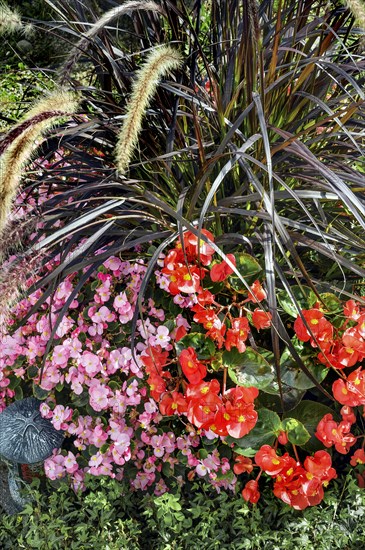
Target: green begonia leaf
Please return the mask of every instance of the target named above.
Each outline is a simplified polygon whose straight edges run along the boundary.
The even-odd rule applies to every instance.
[[[306,310],[312,308],[316,302],[317,298],[313,291],[309,287],[305,286],[294,285],[289,289],[293,295],[298,303],[299,307]],[[278,291],[278,300],[281,306],[287,314],[288,314],[296,319],[298,315],[298,311],[296,306],[292,299],[286,290]]]
[[[315,385],[301,369],[293,358],[288,348],[285,348],[280,361],[280,372],[282,383],[299,390],[305,390],[314,387]],[[319,383],[323,381],[329,372],[329,368],[320,363],[316,363],[312,355],[306,357],[304,354],[306,353],[304,346],[301,346],[303,351],[299,353],[305,365]]]
[[[201,333],[190,333],[182,338],[182,339],[175,343],[176,350],[178,355],[185,349],[189,347],[193,348],[197,354],[199,360],[206,360],[211,358],[214,354],[215,350],[215,346],[212,340]]]
[[[287,432],[289,442],[295,445],[303,446],[310,438],[310,435],[308,431],[302,423],[298,420],[294,418],[285,418],[282,422],[282,427],[283,431]]]
[[[234,383],[241,386],[249,387],[253,386],[261,390],[271,384],[275,376],[274,367],[267,362],[264,357],[252,348],[247,346],[245,353],[239,353],[236,347],[229,351],[225,351],[223,354],[223,364],[228,367],[228,372],[229,376]]]
[[[331,293],[323,293],[319,295],[329,313],[335,313],[342,312],[343,308],[342,304],[340,300],[335,294]]]
[[[255,258],[250,255],[246,253],[242,253],[238,254],[235,254],[236,262],[236,267],[240,274],[245,279],[248,284],[251,284],[261,271],[262,270],[260,265]],[[228,279],[229,283],[235,291],[242,293],[247,292],[247,289],[237,275],[233,274]]]

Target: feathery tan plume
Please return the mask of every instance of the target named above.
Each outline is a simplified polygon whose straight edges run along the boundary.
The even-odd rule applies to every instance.
[[[345,0],[347,7],[351,12],[354,17],[355,21],[355,25],[359,27],[365,32],[365,7],[364,0]],[[358,45],[358,51],[361,52],[365,50],[365,34],[361,34]]]
[[[346,0],[346,3],[348,8],[352,13],[355,19],[356,24],[362,29],[365,30],[365,5],[363,1],[361,0]]]
[[[0,336],[5,329],[11,316],[11,310],[24,296],[28,286],[28,279],[37,275],[38,270],[42,266],[42,262],[45,256],[43,252],[36,254],[34,252],[25,255],[8,265],[0,265]]]
[[[5,34],[11,34],[20,30],[22,30],[23,26],[19,12],[15,9],[10,9],[8,5],[4,2],[0,2],[0,35]]]
[[[160,78],[171,70],[180,66],[182,62],[179,52],[168,46],[164,46],[153,51],[149,55],[145,63],[139,71],[136,79],[133,84],[131,96],[127,106],[127,110],[122,128],[119,134],[115,152],[118,170],[121,174],[125,172],[129,164],[141,130],[143,117],[154,94],[158,85]]]
[[[20,184],[23,168],[30,159],[32,154],[38,146],[37,142],[45,131],[52,127],[57,119],[72,115],[77,109],[78,102],[75,95],[69,91],[59,90],[38,101],[25,117],[25,121],[18,125],[22,130],[11,143],[6,143],[7,149],[0,159],[0,239],[8,220],[12,205]],[[27,126],[26,121],[32,119],[32,124]]]
[[[87,48],[91,40],[106,26],[123,15],[131,11],[138,10],[153,11],[165,15],[163,7],[152,1],[140,0],[130,0],[122,5],[114,8],[108,11],[95,23],[91,29],[86,32],[84,36],[71,51],[61,70],[61,81],[68,75],[72,67]]]

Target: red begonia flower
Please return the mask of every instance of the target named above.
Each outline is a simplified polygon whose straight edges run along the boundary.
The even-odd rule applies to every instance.
[[[252,321],[256,329],[259,330],[263,329],[268,328],[271,326],[271,322],[272,316],[270,312],[266,312],[263,310],[256,308],[252,314]]]
[[[227,277],[233,273],[233,269],[232,269],[225,260],[212,266],[210,273],[211,280],[214,282],[220,282],[224,281]],[[234,266],[236,266],[236,260],[234,254],[226,254],[227,257]]]
[[[258,482],[255,480],[251,480],[246,483],[246,484],[244,488],[241,493],[243,498],[248,502],[255,504],[257,503],[260,497],[260,493],[258,490]]]

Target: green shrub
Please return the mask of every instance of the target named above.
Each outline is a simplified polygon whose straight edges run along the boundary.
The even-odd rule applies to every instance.
[[[207,487],[194,483],[186,492],[168,493],[158,497],[139,493],[128,493],[124,486],[113,480],[89,480],[87,493],[77,496],[64,483],[47,496],[39,491],[34,481],[32,490],[34,501],[18,516],[1,516],[0,521],[0,547],[5,550],[36,548],[40,550],[62,550],[66,548],[78,550],[148,550],[181,550],[195,547],[204,550],[223,549],[272,550],[302,548],[309,550],[351,549],[360,548],[365,541],[365,528],[362,521],[365,511],[365,495],[357,486],[354,479],[348,476],[344,481],[334,483],[332,489],[327,490],[323,504],[299,512],[281,504],[267,489],[261,502],[255,506],[249,506],[239,495],[233,496],[225,492],[217,494]]]
[[[51,80],[43,73],[39,71],[30,70],[23,62],[19,62],[15,68],[10,65],[4,65],[2,74],[0,74],[0,110],[1,114],[0,123],[0,128],[5,128],[19,119],[29,107],[30,103],[46,90],[51,88],[52,84]]]

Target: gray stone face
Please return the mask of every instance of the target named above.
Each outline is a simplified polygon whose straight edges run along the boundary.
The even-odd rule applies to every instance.
[[[40,401],[32,397],[13,403],[4,410],[0,415],[0,456],[12,462],[24,464],[32,464],[43,461],[52,454],[53,449],[60,447],[64,438],[64,434],[60,431],[56,430],[48,419],[43,419],[39,411]]]

